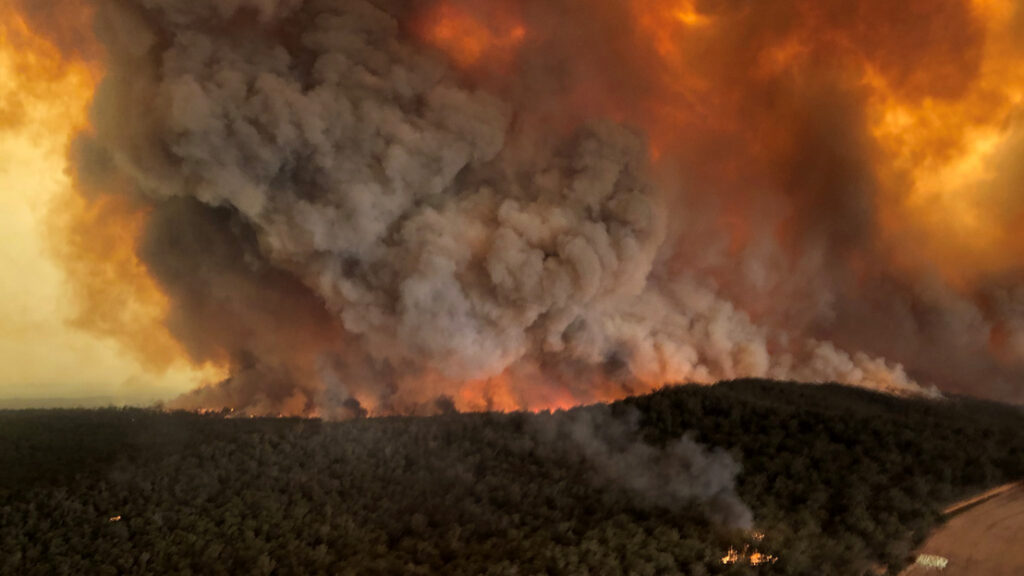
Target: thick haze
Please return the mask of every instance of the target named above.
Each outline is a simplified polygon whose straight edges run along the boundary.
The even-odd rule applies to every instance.
[[[97,0],[21,11],[27,26],[56,42],[66,59],[92,62],[102,73],[88,123],[69,151],[77,193],[53,211],[64,237],[57,251],[80,297],[80,324],[118,340],[157,371],[183,355],[194,365],[227,366],[231,378],[178,399],[180,406],[330,416],[433,409],[443,395],[461,409],[554,407],[614,398],[675,382],[753,376],[840,382],[905,394],[939,389],[1019,401],[1024,395],[1024,244],[1015,232],[1024,217],[1021,9],[1017,2],[890,2],[478,1]],[[67,35],[68,22],[88,21],[95,11],[95,37]]]

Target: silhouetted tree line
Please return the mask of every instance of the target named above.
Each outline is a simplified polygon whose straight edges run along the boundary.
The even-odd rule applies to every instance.
[[[939,520],[942,506],[974,491],[1024,475],[1024,417],[1017,408],[958,398],[938,402],[896,398],[843,387],[740,381],[709,387],[674,387],[612,405],[551,414],[450,414],[429,418],[384,418],[332,423],[292,419],[249,419],[131,409],[88,411],[25,411],[0,413],[0,574],[18,574],[861,574],[886,566],[895,574],[912,548]],[[766,537],[758,543],[749,533],[713,522],[703,501],[671,507],[643,505],[634,492],[598,473],[574,443],[536,432],[582,411],[603,411],[622,417],[639,412],[639,432],[650,447],[674,446],[686,432],[700,443],[724,448],[743,466],[736,487]],[[774,564],[721,563],[727,550],[747,546],[778,557]]]

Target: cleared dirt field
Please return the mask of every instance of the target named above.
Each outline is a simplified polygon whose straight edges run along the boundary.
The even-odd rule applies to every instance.
[[[945,570],[931,569],[915,564],[905,570],[903,576],[931,575],[954,576],[1024,576],[1024,487],[1017,485],[953,517],[920,547],[917,554],[929,554],[947,558],[949,562]]]

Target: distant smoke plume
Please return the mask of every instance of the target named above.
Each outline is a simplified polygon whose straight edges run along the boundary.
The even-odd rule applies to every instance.
[[[429,410],[440,396],[466,408],[533,408],[613,398],[672,382],[751,376],[834,381],[901,393],[923,393],[935,382],[951,390],[1016,398],[1020,391],[1007,384],[1024,372],[1024,326],[1018,264],[998,257],[954,282],[937,237],[918,229],[928,242],[907,242],[901,235],[936,219],[906,220],[912,202],[894,192],[921,175],[907,168],[881,169],[889,141],[877,110],[927,98],[973,98],[970,83],[982,74],[984,32],[960,1],[920,13],[884,2],[756,3],[581,1],[221,0],[109,0],[95,3],[107,75],[96,95],[92,127],[72,147],[76,180],[84,196],[119,195],[145,207],[148,216],[136,252],[170,301],[166,325],[193,361],[228,364],[231,377],[178,400],[181,407],[231,407],[249,412],[333,415]],[[1012,179],[1021,166],[1010,154],[990,188],[1004,210],[998,228],[1024,211]]]
[[[641,506],[677,510],[689,504],[698,503],[712,521],[734,528],[752,529],[754,516],[735,492],[735,481],[741,466],[727,453],[719,449],[709,450],[686,435],[659,448],[642,441],[638,429],[639,413],[634,409],[622,415],[615,415],[605,406],[594,406],[551,417],[542,415],[531,421],[544,445],[560,445],[566,449],[568,458],[580,457],[591,470],[591,481],[624,491]]]

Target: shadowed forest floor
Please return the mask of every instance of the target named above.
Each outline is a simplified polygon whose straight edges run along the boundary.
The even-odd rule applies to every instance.
[[[451,414],[427,418],[400,417],[333,422],[292,419],[244,419],[135,409],[0,411],[0,574],[397,574],[866,574],[882,566],[897,574],[941,519],[943,507],[976,492],[1024,476],[1024,416],[1019,408],[961,398],[938,401],[899,398],[833,385],[810,385],[748,380],[708,387],[678,386],[613,404],[546,414]],[[744,504],[753,515],[753,529],[745,528]],[[722,563],[730,550],[740,551],[738,562]],[[762,554],[759,566],[749,561],[753,552]]]

